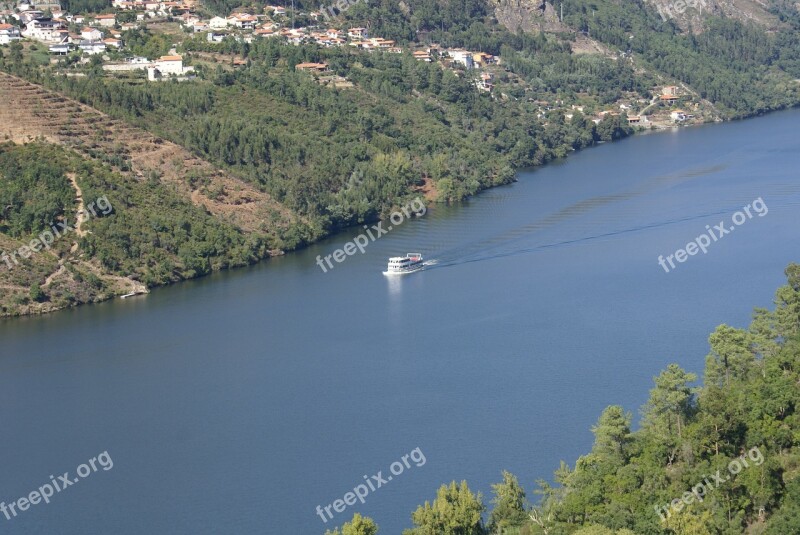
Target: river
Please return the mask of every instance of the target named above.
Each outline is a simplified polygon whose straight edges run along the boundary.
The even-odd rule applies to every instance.
[[[491,190],[457,206],[433,206],[423,218],[408,220],[325,273],[315,263],[360,233],[360,227],[295,253],[254,266],[156,290],[149,295],[35,317],[0,321],[0,416],[2,468],[0,500],[10,503],[67,472],[73,480],[78,466],[106,451],[114,466],[100,469],[9,520],[0,515],[3,532],[15,534],[189,534],[234,533],[319,534],[359,512],[376,519],[384,535],[400,534],[417,505],[433,498],[440,483],[464,479],[487,499],[503,468],[517,474],[532,499],[535,479],[550,478],[562,459],[571,464],[592,445],[590,428],[606,405],[621,404],[637,418],[655,376],[671,361],[701,375],[708,335],[718,323],[747,326],[753,306],[769,307],[787,264],[798,259],[800,110],[750,120],[641,136],[587,150],[535,171],[520,173],[519,182]],[[667,272],[658,262],[722,221],[735,229]],[[316,508],[332,504],[380,471],[385,482],[358,502],[324,523]],[[394,278],[382,276],[388,256],[414,251],[437,263],[421,272]],[[733,226],[734,214],[749,204],[751,216]]]

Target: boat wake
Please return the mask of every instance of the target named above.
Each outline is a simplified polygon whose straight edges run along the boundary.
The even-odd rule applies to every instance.
[[[717,216],[725,216],[737,210],[735,207],[681,218],[677,218],[593,234],[567,239],[553,241],[524,247],[519,242],[526,241],[538,230],[542,230],[544,225],[537,223],[521,227],[512,231],[503,233],[462,249],[453,249],[441,252],[435,262],[437,269],[484,261],[535,253],[540,251],[558,247],[569,246],[618,236],[631,233],[641,232],[695,220],[709,220]]]

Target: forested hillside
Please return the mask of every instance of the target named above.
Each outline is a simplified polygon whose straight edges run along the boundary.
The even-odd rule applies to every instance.
[[[620,406],[609,406],[592,429],[595,439],[593,450],[570,465],[563,463],[554,476],[554,486],[541,479],[537,490],[526,493],[514,475],[504,472],[500,483],[493,485],[493,495],[488,505],[463,482],[441,486],[432,502],[420,506],[410,517],[415,526],[404,535],[482,535],[486,534],[587,535],[732,535],[736,534],[791,535],[800,533],[800,275],[800,265],[792,264],[785,270],[789,282],[777,291],[774,310],[756,309],[748,330],[721,325],[709,336],[710,352],[706,357],[701,386],[695,387],[698,376],[671,363],[655,379],[648,403],[642,408],[639,429],[632,432],[633,415]],[[377,532],[371,519],[356,518],[334,534],[367,535]]]
[[[518,168],[538,165],[601,141],[618,139],[632,132],[623,115],[611,116],[597,126],[586,115],[625,101],[652,101],[659,86],[675,80],[685,83],[692,102],[709,103],[709,114],[723,118],[741,117],[794,105],[800,100],[796,78],[800,78],[800,49],[792,20],[776,34],[729,19],[709,18],[706,32],[685,35],[671,22],[663,22],[650,4],[607,1],[565,3],[562,34],[512,31],[496,22],[493,5],[485,0],[410,0],[400,3],[387,1],[355,3],[334,20],[343,27],[363,24],[371,33],[407,46],[463,47],[499,56],[503,67],[494,94],[475,89],[475,74],[417,61],[411,55],[356,51],[349,47],[324,48],[314,44],[292,45],[273,39],[246,42],[232,35],[220,43],[208,43],[203,36],[185,36],[177,45],[185,54],[210,55],[223,65],[198,60],[199,81],[161,85],[110,76],[92,64],[82,67],[64,60],[57,67],[41,68],[31,59],[10,55],[0,67],[45,84],[176,142],[248,180],[327,231],[373,219],[422,188],[436,193],[439,200],[458,200],[493,185],[509,182]],[[355,85],[349,90],[320,85],[312,76],[294,71],[297,63],[325,61],[335,74]],[[125,38],[139,52],[166,53],[169,42],[145,29],[126,33]],[[578,54],[573,50],[576,40],[587,35],[604,44],[610,54]],[[320,6],[319,2],[296,2],[300,23],[314,24],[305,12]],[[223,13],[242,5],[208,3],[206,8]],[[223,63],[235,57],[246,62],[233,70]],[[76,69],[87,77],[56,75]],[[250,3],[244,5],[258,14],[263,7]]]
[[[0,67],[44,84],[183,145],[202,156],[228,168],[327,230],[377,218],[381,213],[428,182],[432,182],[441,200],[457,200],[486,188],[511,181],[519,166],[539,165],[576,149],[624,137],[633,131],[619,115],[596,125],[583,117],[567,123],[561,115],[545,126],[535,119],[535,106],[528,103],[500,103],[476,91],[470,80],[434,65],[419,62],[410,57],[386,54],[356,55],[347,50],[289,45],[269,39],[244,46],[249,66],[235,71],[207,69],[202,81],[177,84],[134,84],[90,72],[86,78],[51,76],[23,62],[6,61]],[[336,91],[319,85],[310,75],[294,72],[298,62],[327,60],[334,70],[357,84],[357,89]],[[202,40],[190,40],[184,44],[187,50],[209,49]],[[240,51],[241,44],[231,40],[212,49]]]
[[[268,232],[246,232],[229,222],[218,219],[156,179],[136,181],[122,176],[104,165],[85,159],[61,147],[43,142],[24,144],[0,143],[0,198],[4,207],[0,223],[0,316],[39,313],[104,299],[210,273],[215,270],[251,264],[266,257],[275,249],[287,245]],[[80,189],[81,196],[79,204],[71,178]]]

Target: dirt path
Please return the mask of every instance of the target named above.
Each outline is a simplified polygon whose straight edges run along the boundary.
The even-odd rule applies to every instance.
[[[646,114],[647,111],[652,107],[659,101],[659,97],[654,97],[648,105],[637,114],[640,115],[640,116]]]
[[[84,204],[82,191],[77,182],[75,173],[68,173],[67,176],[76,192],[76,198],[78,202],[78,206],[76,224],[75,228],[76,232],[79,237],[85,236],[87,232],[82,229],[82,224],[89,218],[85,211],[85,204]]]
[[[59,264],[59,268],[54,272],[47,277],[42,287],[47,288],[52,283],[53,279],[64,272],[65,270],[62,259]]]

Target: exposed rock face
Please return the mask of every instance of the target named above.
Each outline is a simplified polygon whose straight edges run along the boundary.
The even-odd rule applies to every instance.
[[[543,0],[489,0],[489,4],[495,8],[495,15],[499,22],[509,30],[515,32],[521,29],[526,32],[538,30],[551,31],[562,31],[566,29],[560,24],[557,9],[551,4]]]
[[[744,22],[752,22],[761,26],[774,27],[779,23],[777,17],[767,11],[767,5],[757,0],[686,0],[680,3],[675,0],[645,0],[666,20],[674,20],[677,25],[685,30],[691,28],[698,32],[703,26],[703,19],[711,15],[738,19]]]
[[[767,10],[766,4],[761,0],[643,0],[665,20],[672,20],[683,30],[702,31],[704,19],[711,15],[735,18],[747,22],[751,22],[769,28],[777,28],[780,24],[778,18]],[[495,9],[495,15],[499,22],[512,32],[521,29],[526,32],[540,30],[552,32],[569,30],[559,22],[559,1],[549,3],[545,0],[487,0]]]

